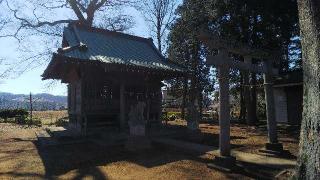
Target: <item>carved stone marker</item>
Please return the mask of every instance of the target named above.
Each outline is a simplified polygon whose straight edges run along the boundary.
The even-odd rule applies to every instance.
[[[137,105],[132,105],[130,109],[129,116],[129,122],[128,120],[130,135],[125,145],[125,146],[128,150],[133,151],[144,149],[151,148],[151,143],[149,139],[144,135],[146,135],[146,131],[145,127],[146,121],[144,115],[144,111],[146,106],[146,102],[138,102]]]
[[[129,120],[128,122],[130,130],[130,135],[137,136],[145,136],[145,124],[144,111],[146,104],[143,102],[138,102],[138,103],[136,106],[132,105],[130,109],[129,116]]]

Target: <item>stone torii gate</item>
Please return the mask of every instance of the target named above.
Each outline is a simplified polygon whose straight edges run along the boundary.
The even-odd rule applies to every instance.
[[[275,53],[270,51],[251,48],[238,42],[222,39],[217,36],[210,35],[206,33],[202,33],[199,37],[201,41],[205,43],[209,48],[218,50],[218,54],[215,56],[207,56],[207,64],[216,66],[218,70],[219,86],[220,86],[219,95],[220,112],[219,119],[220,132],[219,141],[220,156],[217,160],[223,160],[225,165],[235,162],[235,158],[231,157],[230,140],[230,116],[229,93],[229,72],[230,68],[248,72],[263,73],[266,104],[268,134],[268,143],[266,143],[266,150],[272,152],[282,152],[283,148],[281,143],[278,142],[277,132],[276,128],[274,96],[273,91],[273,82],[272,77],[277,75],[277,70],[272,67],[273,60],[276,58]],[[244,57],[244,62],[236,61],[232,60],[229,56],[229,52],[240,55]],[[252,64],[252,58],[263,59],[263,66],[260,66]]]

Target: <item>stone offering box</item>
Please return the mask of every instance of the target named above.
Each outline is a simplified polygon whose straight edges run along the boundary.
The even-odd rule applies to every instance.
[[[130,131],[130,135],[135,136],[145,136],[145,125],[129,125]]]

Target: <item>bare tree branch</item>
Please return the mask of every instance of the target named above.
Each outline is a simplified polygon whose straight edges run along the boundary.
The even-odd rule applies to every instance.
[[[7,12],[5,12],[8,18],[0,16],[0,38],[10,37],[11,38],[15,38],[18,42],[18,52],[21,56],[15,61],[7,61],[11,63],[6,70],[1,71],[0,78],[6,78],[8,74],[21,74],[27,71],[47,63],[51,56],[53,50],[60,46],[63,28],[66,24],[71,23],[78,22],[84,25],[91,26],[97,25],[104,28],[115,31],[125,31],[133,26],[132,16],[123,15],[118,11],[110,13],[113,9],[118,9],[127,4],[131,4],[134,0],[58,0],[32,0],[18,1],[0,0],[1,8]],[[71,13],[64,16],[54,15],[62,12]],[[49,42],[43,43],[38,41],[43,39]],[[34,41],[39,45],[33,45]]]
[[[154,33],[153,36],[156,37],[159,51],[162,52],[163,45],[162,42],[166,39],[165,34],[170,26],[173,22],[175,19],[175,15],[174,13],[177,6],[177,1],[175,0],[148,0],[146,1],[140,1],[140,7],[137,8],[142,12],[142,13],[145,19],[149,24],[151,28],[151,31]]]
[[[108,17],[106,16],[102,17],[102,20],[100,24],[98,24],[99,29],[100,28],[107,29],[113,31],[122,32],[127,30],[133,27],[134,23],[131,16],[125,15],[117,15],[119,16],[112,17]]]
[[[20,21],[20,24],[14,33],[8,34],[0,35],[0,39],[2,37],[12,37],[16,38],[20,43],[21,40],[18,36],[20,31],[23,29],[28,29],[32,28],[39,32],[41,32],[41,30],[36,29],[38,28],[46,26],[55,26],[61,24],[71,23],[77,21],[75,20],[70,19],[51,21],[53,22],[47,21],[40,21],[36,14],[35,13],[35,8],[33,11],[33,15],[35,18],[37,22],[35,23],[29,21],[28,19],[20,17],[18,14],[18,10],[17,9],[13,9],[9,4],[7,0],[6,0],[6,4],[8,9],[13,12],[13,15],[15,19]],[[4,24],[2,27],[3,28]],[[1,29],[1,25],[0,27]]]
[[[55,1],[56,3],[60,3],[62,4],[55,5],[51,5],[52,3],[45,2],[41,1],[39,2],[39,6],[40,6],[46,9],[60,9],[66,7],[68,7],[68,2],[65,0],[61,1]]]
[[[75,0],[68,0],[69,3],[74,12],[79,19],[80,21],[84,22],[86,21],[78,6],[77,5],[77,1]]]
[[[83,13],[84,11],[85,13],[86,9],[84,5],[81,1],[76,1],[77,4],[79,8]]]
[[[101,8],[101,7],[107,3],[107,0],[101,0],[100,2],[96,4],[96,6],[95,10],[97,10]]]

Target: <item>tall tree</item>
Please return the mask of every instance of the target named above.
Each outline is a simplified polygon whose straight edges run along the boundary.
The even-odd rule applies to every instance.
[[[149,24],[152,34],[156,39],[157,41],[158,50],[162,53],[163,53],[164,47],[164,43],[162,43],[166,40],[167,34],[168,29],[174,21],[175,17],[175,10],[177,7],[177,0],[144,0],[140,2],[140,6],[139,8],[143,14],[144,17]]]
[[[177,83],[175,87],[178,85],[183,90],[183,94],[187,96],[182,106],[182,110],[186,105],[187,109],[186,118],[189,129],[197,129],[199,120],[201,118],[204,101],[204,94],[212,92],[214,82],[210,76],[210,67],[205,65],[205,58],[209,51],[198,39],[199,29],[199,23],[197,17],[204,14],[198,12],[202,10],[202,1],[184,1],[183,5],[180,6],[177,12],[178,19],[176,20],[171,29],[169,37],[169,58],[174,61],[185,66],[188,70],[188,77]]]
[[[302,121],[300,136],[300,147],[297,170],[299,179],[320,179],[320,60],[320,15],[320,1],[316,0],[298,0],[299,16],[300,27],[301,31],[304,76],[303,120]]]
[[[169,36],[169,46],[168,50],[169,58],[170,60],[175,62],[184,66],[188,69],[190,69],[190,59],[189,44],[187,40],[189,38],[188,33],[181,33],[181,31],[188,32],[188,30],[184,22],[180,17],[175,23],[171,29]],[[188,90],[190,85],[189,80],[189,76],[184,76],[186,77],[173,79],[168,82],[171,84],[171,92],[174,97],[181,97],[182,101],[180,106],[182,119],[185,119],[186,115],[186,109],[188,98]]]

